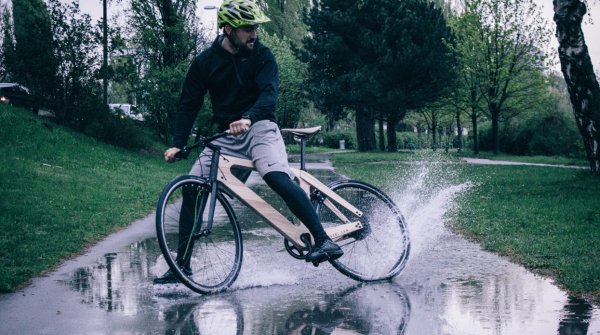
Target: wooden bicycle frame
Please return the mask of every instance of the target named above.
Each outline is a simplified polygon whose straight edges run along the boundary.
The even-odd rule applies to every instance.
[[[309,249],[301,239],[301,235],[310,233],[304,225],[295,225],[253,191],[240,180],[233,175],[232,168],[239,168],[249,170],[255,170],[251,160],[220,154],[217,176],[217,181],[237,198],[257,213],[297,248],[301,250]],[[299,182],[300,187],[309,195],[311,191],[319,191],[325,198],[323,204],[328,208],[344,223],[340,225],[325,228],[326,233],[334,241],[342,240],[345,235],[363,228],[359,221],[351,221],[337,208],[336,204],[344,208],[359,217],[363,215],[361,211],[356,208],[306,171],[290,168]]]

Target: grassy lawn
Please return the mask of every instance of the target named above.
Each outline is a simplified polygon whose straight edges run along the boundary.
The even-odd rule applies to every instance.
[[[532,166],[510,166],[457,164],[448,164],[454,171],[448,174],[447,167],[443,176],[436,176],[432,178],[446,178],[457,184],[469,181],[474,185],[470,190],[459,195],[456,206],[446,215],[447,225],[455,231],[481,244],[483,248],[507,257],[533,271],[554,278],[559,285],[573,293],[584,295],[600,303],[600,249],[597,244],[600,239],[600,179],[589,175],[586,170]],[[398,164],[397,157],[404,158],[401,154],[388,154],[391,159],[379,156],[378,169],[360,163],[384,154],[357,154],[333,155],[332,161],[337,170],[348,176],[369,181],[389,191],[391,186],[385,181],[401,178],[408,170],[405,164]],[[453,161],[452,155],[437,154],[430,156],[435,160]]]
[[[153,211],[160,191],[169,179],[186,171],[191,164],[165,164],[161,155],[152,156],[128,151],[101,143],[43,120],[24,110],[0,106],[0,154],[2,158],[0,165],[0,273],[0,293],[13,291],[31,278],[55,267],[60,261],[80,253],[90,244],[142,217]]]

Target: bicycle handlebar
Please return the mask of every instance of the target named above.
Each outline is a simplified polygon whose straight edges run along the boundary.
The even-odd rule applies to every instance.
[[[201,139],[197,142],[189,146],[185,146],[178,152],[175,155],[176,158],[185,159],[188,157],[192,149],[193,149],[200,146],[204,146],[209,143],[219,138],[224,137],[230,135],[230,131],[226,129],[226,131],[207,137]]]

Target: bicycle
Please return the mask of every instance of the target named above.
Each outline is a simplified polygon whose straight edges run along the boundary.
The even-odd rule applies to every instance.
[[[209,294],[224,291],[236,280],[241,268],[243,256],[243,243],[240,224],[228,199],[235,199],[252,209],[284,237],[284,246],[290,255],[297,259],[303,259],[310,252],[314,242],[307,228],[300,222],[292,222],[269,204],[234,175],[231,169],[255,170],[250,160],[222,154],[219,147],[211,142],[229,134],[225,132],[202,139],[182,150],[180,158],[186,158],[193,148],[204,147],[212,148],[211,167],[209,177],[186,175],[177,177],[167,184],[161,194],[157,205],[156,218],[157,236],[162,253],[168,265],[182,283],[195,292]],[[295,176],[295,180],[310,198],[329,237],[341,246],[345,253],[341,258],[329,261],[338,271],[355,280],[365,282],[389,279],[399,274],[406,264],[411,249],[406,223],[399,209],[390,197],[372,185],[360,181],[341,179],[325,185],[307,171],[305,161],[306,139],[320,131],[320,127],[300,129],[281,129],[282,133],[292,134],[300,140],[300,169],[290,167]]]

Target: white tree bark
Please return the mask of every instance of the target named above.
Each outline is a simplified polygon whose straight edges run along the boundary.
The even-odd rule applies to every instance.
[[[553,0],[554,14],[554,19],[557,28],[556,34],[559,44],[559,56],[563,75],[566,81],[577,125],[582,136],[587,157],[593,174],[600,175],[600,89],[587,48],[581,27],[581,23],[586,11],[586,4],[579,0]]]

